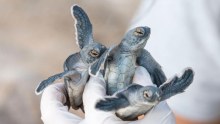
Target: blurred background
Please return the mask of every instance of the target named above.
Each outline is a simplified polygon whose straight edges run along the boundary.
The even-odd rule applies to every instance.
[[[90,1],[82,0],[64,0],[66,1],[58,0],[0,0],[0,78],[0,124],[41,124],[42,122],[40,118],[40,96],[35,95],[34,91],[38,83],[42,80],[54,74],[63,70],[62,66],[65,59],[71,54],[79,50],[75,42],[74,20],[72,18],[70,12],[70,7],[74,4],[79,4],[87,13],[93,25],[95,39],[108,46],[118,43],[121,39],[126,30],[135,11],[139,1],[129,0],[94,0]]]
[[[219,49],[220,29],[220,1],[214,0],[198,0],[193,2],[190,0],[181,0],[177,1],[169,0],[166,1],[162,0],[64,0],[0,0],[0,96],[0,124],[42,124],[40,117],[40,100],[41,96],[36,96],[34,91],[39,82],[54,74],[63,71],[63,63],[69,55],[79,51],[75,41],[75,36],[74,21],[71,16],[70,11],[70,7],[74,4],[80,5],[87,13],[93,25],[93,33],[96,40],[107,46],[118,44],[126,31],[130,27],[140,25],[148,25],[152,30],[150,41],[147,48],[152,54],[155,59],[162,65],[165,72],[168,77],[188,66],[192,66],[195,71],[195,79],[191,89],[183,94],[177,96],[172,103],[178,106],[176,112],[183,114],[190,119],[201,120],[212,119],[212,117],[219,120],[216,124],[220,124],[220,109],[219,105],[220,101],[219,92],[220,85],[219,81],[220,67]],[[142,3],[138,11],[137,9],[140,2]],[[182,121],[184,124],[189,122]],[[137,15],[134,15],[137,11]],[[196,124],[202,123],[192,123]]]

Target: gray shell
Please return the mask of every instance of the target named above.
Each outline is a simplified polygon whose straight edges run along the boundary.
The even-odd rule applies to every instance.
[[[107,97],[103,100],[98,101],[97,105],[96,103],[96,108],[101,110],[108,111],[114,111],[118,117],[122,119],[123,120],[129,121],[134,120],[140,115],[145,114],[161,101],[165,100],[177,94],[184,92],[185,89],[191,84],[193,80],[194,74],[193,70],[191,68],[187,68],[181,77],[176,76],[159,87],[153,86],[144,86],[146,87],[136,84],[132,84],[130,85],[126,88],[120,91],[116,92],[113,96]]]
[[[135,71],[136,65],[143,66],[150,74],[152,80],[154,84],[158,86],[165,82],[166,81],[166,77],[160,66],[153,58],[144,48],[150,35],[150,28],[146,27],[138,27],[133,29],[132,29],[127,32],[119,45],[114,48],[111,52],[105,64],[105,80],[107,84],[107,94],[110,95],[114,94],[115,92],[124,88],[131,84]]]

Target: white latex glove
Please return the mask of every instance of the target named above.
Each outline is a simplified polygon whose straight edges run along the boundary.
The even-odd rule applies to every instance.
[[[84,108],[85,112],[85,118],[83,119],[69,112],[67,106],[64,106],[65,101],[66,103],[66,98],[64,94],[64,83],[62,83],[54,84],[45,89],[45,90],[42,96],[41,103],[41,109],[42,119],[45,124],[129,124],[147,124],[145,123],[154,124],[173,124],[175,123],[175,119],[173,114],[166,102],[162,102],[152,109],[143,119],[135,121],[123,121],[116,117],[114,113],[112,112],[106,112],[99,110],[95,109],[95,105],[97,101],[104,97],[105,97],[106,93],[105,84],[103,77],[100,74],[97,78],[91,77],[85,88],[83,95]],[[150,79],[150,77],[147,71],[142,67],[137,67],[133,81],[135,83],[137,83],[145,86],[148,85],[153,85]]]

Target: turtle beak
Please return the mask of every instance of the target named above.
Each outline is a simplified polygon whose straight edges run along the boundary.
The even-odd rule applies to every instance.
[[[101,45],[101,46],[98,51],[99,51],[100,54],[102,54],[107,50],[109,50],[103,45]]]
[[[145,26],[144,29],[145,27],[145,31],[148,35],[149,34],[151,33],[151,29],[149,27]]]
[[[146,27],[143,27],[145,31],[145,36],[148,37],[149,37],[149,36],[151,33],[151,29],[149,27],[145,26]]]

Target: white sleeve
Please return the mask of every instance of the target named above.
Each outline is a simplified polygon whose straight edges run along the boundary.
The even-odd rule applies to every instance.
[[[151,29],[151,35],[145,47],[162,66],[164,71],[168,78],[172,77],[175,74],[180,72],[187,67],[192,67],[195,72],[195,76],[193,84],[184,93],[175,96],[168,100],[169,105],[174,111],[176,113],[190,119],[197,120],[208,120],[220,117],[220,96],[219,98],[220,90],[220,51],[220,1],[214,0],[164,0],[142,0],[142,1],[130,28],[138,26],[149,26]]]

